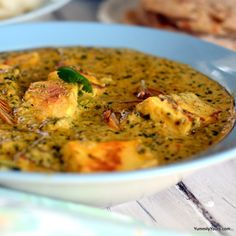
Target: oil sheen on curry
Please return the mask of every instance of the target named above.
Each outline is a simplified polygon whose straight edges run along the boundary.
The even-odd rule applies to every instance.
[[[79,47],[71,48],[46,48],[0,54],[0,163],[1,169],[10,169],[26,171],[51,172],[72,172],[83,173],[117,171],[125,171],[159,166],[185,159],[205,150],[210,146],[220,141],[232,128],[234,121],[234,101],[227,91],[219,84],[186,65],[126,49],[91,48]]]

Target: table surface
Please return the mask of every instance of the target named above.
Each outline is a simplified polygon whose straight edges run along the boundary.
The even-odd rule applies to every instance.
[[[212,233],[220,235],[236,235],[236,159],[219,165],[210,167],[197,172],[184,179],[176,185],[154,195],[149,197],[108,208],[109,211],[121,213],[132,217],[149,225],[176,230],[190,231],[194,231],[194,227],[202,227],[231,228],[226,230],[212,231]],[[96,0],[74,0],[62,9],[44,17],[39,20],[65,20],[88,21],[97,21],[96,14],[100,1]]]

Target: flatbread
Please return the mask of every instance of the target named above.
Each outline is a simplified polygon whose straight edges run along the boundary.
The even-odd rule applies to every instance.
[[[163,17],[169,21],[173,25],[181,30],[194,33],[201,34],[211,34],[225,36],[236,34],[236,0],[140,0],[140,5],[143,10],[149,13],[156,14],[157,18]]]
[[[172,18],[188,19],[192,19],[196,18],[195,9],[196,11],[196,5],[194,1],[182,0],[141,0],[140,5],[141,3],[142,8],[148,11],[160,14]]]
[[[235,51],[236,51],[236,38],[234,35],[225,37],[209,34],[208,32],[218,30],[217,27],[220,27],[226,31],[226,26],[229,33],[235,25],[236,19],[232,18],[225,20],[224,25],[220,26],[219,23],[213,24],[206,19],[202,19],[201,22],[204,22],[204,26],[200,25],[199,27],[197,22],[190,22],[185,19],[181,19],[175,20],[159,14],[145,10],[140,6],[136,9],[132,9],[126,12],[123,22],[128,24],[148,26],[150,27],[163,29],[171,31],[184,32],[200,38],[204,40],[208,41]],[[220,16],[221,19],[225,19],[225,17],[222,13]],[[189,24],[193,24],[190,27]],[[210,30],[209,27],[213,27]],[[192,29],[195,28],[194,32]],[[213,28],[216,27],[216,29]]]
[[[157,14],[150,12],[142,10],[144,9],[140,9],[138,10],[131,10],[127,11],[124,17],[123,22],[124,23],[135,25],[139,25],[151,27],[164,29],[173,31],[177,31],[178,30],[176,26],[170,22],[169,21],[168,19],[162,16],[156,15]]]

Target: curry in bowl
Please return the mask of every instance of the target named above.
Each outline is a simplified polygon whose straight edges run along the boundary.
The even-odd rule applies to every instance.
[[[234,123],[234,101],[232,97],[221,85],[186,65],[169,60],[148,55],[134,50],[100,48],[73,47],[69,48],[46,48],[23,51],[0,53],[0,163],[1,169],[12,169],[26,171],[53,172],[75,172],[82,173],[131,170],[158,166],[190,158],[194,155],[205,150],[210,146],[218,142],[229,133]]]

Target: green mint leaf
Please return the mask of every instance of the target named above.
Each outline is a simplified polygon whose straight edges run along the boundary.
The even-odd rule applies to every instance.
[[[78,83],[82,85],[83,85],[82,90],[89,93],[92,93],[92,87],[88,79],[81,74],[77,71],[69,67],[64,66],[57,69],[57,73],[59,77],[59,78],[68,83]]]

